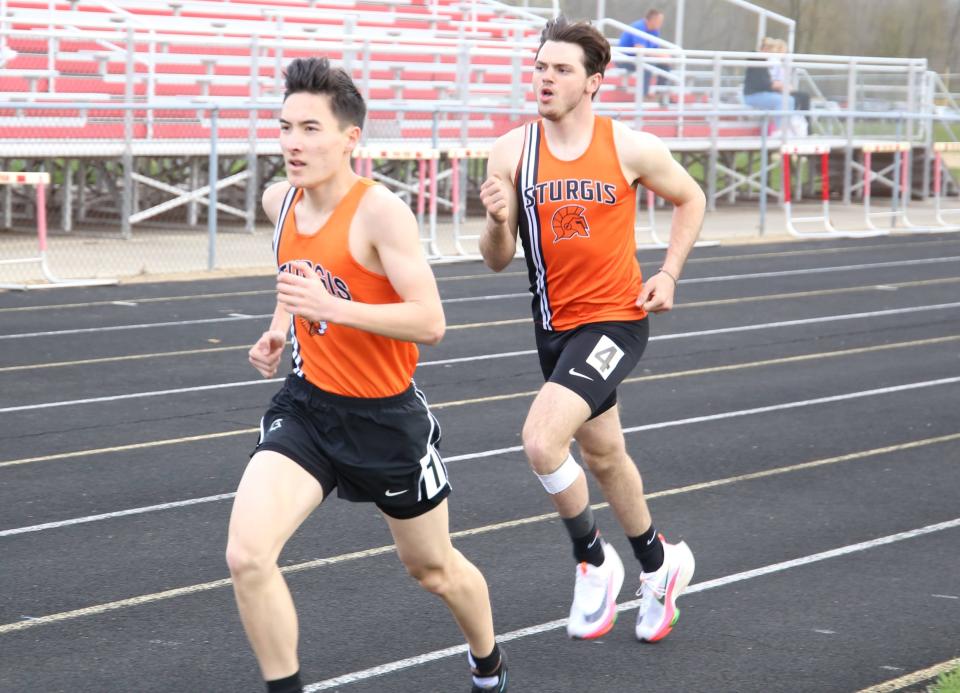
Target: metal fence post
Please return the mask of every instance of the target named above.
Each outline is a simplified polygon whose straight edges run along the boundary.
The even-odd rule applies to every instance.
[[[845,161],[843,183],[843,203],[848,206],[851,202],[852,191],[853,144],[854,130],[854,118],[851,114],[847,116],[847,141],[845,147]],[[857,65],[856,61],[851,61],[848,68],[847,103],[848,111],[853,111],[856,106],[856,91]]]
[[[210,128],[211,132],[210,139],[209,165],[208,218],[208,270],[213,270],[216,266],[217,207],[218,159],[218,108],[215,104],[211,107],[210,118]]]
[[[902,176],[902,157],[908,156],[906,152],[902,152],[898,149],[893,156],[892,179],[893,183],[891,195],[891,216],[890,221],[892,229],[896,227],[897,213],[901,196],[906,196],[906,188],[901,188],[900,181],[907,182]],[[903,128],[904,124],[902,113],[897,116],[895,134],[895,142],[901,142],[904,134]]]
[[[760,153],[760,163],[761,167],[760,176],[760,184],[761,188],[760,197],[760,216],[758,234],[761,238],[765,233],[767,205],[768,173],[769,160],[768,141],[768,136],[769,116],[765,111],[762,118]]]
[[[123,238],[127,239],[131,238],[131,229],[130,218],[133,213],[133,169],[134,163],[132,149],[134,111],[132,107],[134,99],[134,87],[133,80],[135,72],[134,55],[135,48],[133,27],[128,24],[127,29],[125,98],[126,108],[124,115],[124,150],[122,159],[123,175],[123,189],[121,193],[121,231]]]
[[[248,122],[247,172],[245,204],[246,208],[245,231],[249,233],[254,233],[257,208],[258,179],[257,136],[259,113],[258,105],[260,98],[259,79],[260,75],[259,44],[259,37],[255,35],[252,37],[251,52],[252,57],[250,95],[253,106]],[[216,117],[216,109],[212,112]]]
[[[924,119],[923,136],[924,149],[923,156],[922,191],[922,199],[926,200],[930,197],[931,185],[931,166],[933,158],[934,122],[933,115],[935,107],[934,100],[934,74],[929,71],[924,71],[922,81],[923,85],[922,90],[923,94],[921,110],[928,116]]]

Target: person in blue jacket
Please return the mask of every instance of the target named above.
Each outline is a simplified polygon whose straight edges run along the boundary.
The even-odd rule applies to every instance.
[[[618,45],[631,59],[618,61],[617,65],[631,72],[635,71],[636,63],[633,58],[636,48],[643,48],[654,49],[660,47],[655,41],[638,35],[629,31],[625,31],[620,38]],[[659,38],[664,19],[664,14],[661,10],[653,8],[648,10],[643,18],[631,24],[632,28]],[[649,93],[651,81],[655,78],[653,71],[648,67],[643,70],[643,92],[644,98]],[[656,63],[652,66],[669,72],[669,65]],[[666,84],[663,75],[657,75],[657,84]]]

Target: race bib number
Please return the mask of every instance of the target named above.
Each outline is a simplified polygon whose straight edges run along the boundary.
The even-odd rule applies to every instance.
[[[426,499],[431,499],[443,490],[447,483],[447,478],[445,466],[441,459],[436,449],[430,444],[427,454],[420,460],[422,489],[425,495]]]
[[[596,345],[585,361],[591,366],[606,380],[616,367],[624,353],[611,339],[604,335],[598,341]]]

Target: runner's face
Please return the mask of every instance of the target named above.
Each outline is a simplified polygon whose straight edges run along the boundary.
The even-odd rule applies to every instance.
[[[287,179],[294,187],[309,188],[325,182],[341,170],[344,165],[349,166],[350,155],[359,138],[360,129],[352,125],[342,128],[330,109],[330,96],[303,92],[291,94],[284,102],[280,118],[280,144],[286,167]]]
[[[583,51],[581,47],[573,43],[546,41],[539,51],[535,63],[532,83],[538,106],[539,115],[549,120],[560,120],[585,100],[590,101],[591,93],[597,89],[598,76],[588,77],[583,64]]]

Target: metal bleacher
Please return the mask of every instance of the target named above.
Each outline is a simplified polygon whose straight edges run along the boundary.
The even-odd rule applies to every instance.
[[[202,188],[201,172],[214,152],[227,176],[216,181],[219,210],[253,229],[260,185],[281,171],[276,129],[285,64],[295,57],[325,55],[350,73],[369,103],[364,144],[425,143],[440,150],[487,143],[535,113],[528,79],[545,12],[492,0],[88,0],[0,0],[0,163],[51,171],[55,182],[49,201],[65,231],[82,224],[95,209],[128,236],[132,226],[179,207],[190,208],[189,223],[196,223],[197,190]],[[598,97],[597,109],[663,138],[688,163],[702,162],[709,202],[758,192],[754,157],[765,151],[769,116],[746,109],[739,98],[743,69],[759,56],[752,52],[689,50],[661,38],[655,62],[671,64],[667,84],[656,88],[650,101],[636,88],[641,70],[631,73],[611,64]],[[814,96],[812,135],[844,147],[850,171],[858,137],[853,119],[845,116],[880,92],[897,108],[919,113],[931,102],[932,82],[924,60],[789,54],[785,65]],[[912,120],[898,136],[931,149],[930,131]],[[387,164],[384,175],[413,189],[408,165]],[[597,25],[614,43],[625,25],[598,16]],[[761,185],[763,196],[777,193]],[[746,153],[749,172],[741,167]]]

